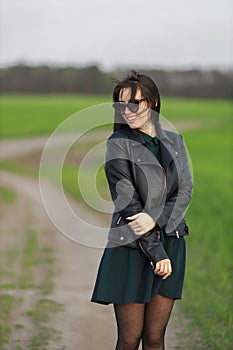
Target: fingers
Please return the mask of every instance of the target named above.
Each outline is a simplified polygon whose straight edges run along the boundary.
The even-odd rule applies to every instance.
[[[132,216],[125,218],[131,221],[128,224],[135,233],[135,234],[140,235],[144,234],[153,228],[156,224],[156,223],[153,218],[148,215],[148,214],[140,212]]]
[[[140,213],[138,213],[134,215],[126,218],[126,220],[135,220],[137,217],[138,219],[138,217]]]
[[[133,230],[135,234],[140,235],[145,233],[147,232],[143,229],[144,228],[139,225],[130,225],[129,223],[129,225]]]
[[[136,235],[142,235],[146,233],[147,231],[142,229],[142,228],[137,227],[133,228],[131,225],[131,227]]]
[[[154,271],[154,273],[158,275],[163,277],[163,279],[165,279],[171,275],[172,271],[172,269],[170,259],[165,259],[156,263],[156,267]]]
[[[137,235],[141,235],[145,233],[146,233],[146,231],[143,227],[141,221],[138,219],[139,215],[140,214],[136,214],[132,216],[127,218],[127,219],[134,220],[129,223],[128,224],[134,232]]]
[[[165,274],[162,278],[163,280],[170,276],[171,274],[172,273],[169,273]]]
[[[128,224],[133,230],[141,230],[142,228],[142,226],[140,225],[141,224],[135,221],[132,222]]]
[[[145,232],[141,232],[142,230],[142,228],[141,228],[137,219],[138,219],[139,214],[139,213],[132,216],[126,218],[126,219],[131,220],[132,220],[132,221],[128,223],[128,224],[134,232],[136,235],[140,235],[144,233]]]
[[[142,235],[146,233],[146,231],[140,230],[136,230],[138,229],[134,230],[134,233],[139,236]]]

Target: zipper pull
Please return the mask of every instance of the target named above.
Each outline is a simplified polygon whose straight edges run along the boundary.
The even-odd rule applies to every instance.
[[[158,237],[159,240],[161,237],[160,230],[158,229],[156,229],[156,233]]]
[[[179,231],[177,230],[176,229],[175,233],[178,239],[179,239]]]
[[[118,225],[120,223],[122,216],[120,216],[117,221],[116,224]]]

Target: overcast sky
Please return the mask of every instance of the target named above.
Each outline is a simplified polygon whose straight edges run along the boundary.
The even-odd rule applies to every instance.
[[[226,68],[233,65],[233,0],[227,0],[140,0],[120,0],[116,1],[106,0],[7,0],[1,0],[1,28],[0,32],[1,38],[0,65],[4,66],[22,62],[33,64],[43,63],[61,65],[71,64],[78,65],[98,64],[102,68],[110,68],[121,65],[126,65],[133,68],[134,65],[171,68],[201,67],[208,68]]]

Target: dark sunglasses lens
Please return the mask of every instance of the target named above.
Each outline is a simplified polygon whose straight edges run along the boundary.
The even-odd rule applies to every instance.
[[[128,105],[128,109],[133,113],[136,113],[137,112],[139,108],[139,104],[131,103]]]
[[[117,112],[122,114],[123,113],[125,112],[125,108],[126,108],[125,104],[117,102],[115,102],[114,104],[113,102],[113,106]]]
[[[125,109],[127,108],[133,113],[134,113],[138,112],[139,108],[139,101],[135,101],[134,103],[121,103],[117,102],[113,103],[113,108],[114,106],[115,110],[121,114],[124,114],[125,113]]]

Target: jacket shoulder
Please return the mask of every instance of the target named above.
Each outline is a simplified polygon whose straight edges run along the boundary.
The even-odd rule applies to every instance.
[[[122,130],[119,130],[115,131],[109,136],[107,140],[119,139],[119,138],[123,139],[121,138],[127,138],[127,137],[126,133]]]
[[[163,130],[163,131],[167,138],[171,140],[176,142],[181,140],[182,139],[182,135],[179,133],[172,131],[167,130]]]

